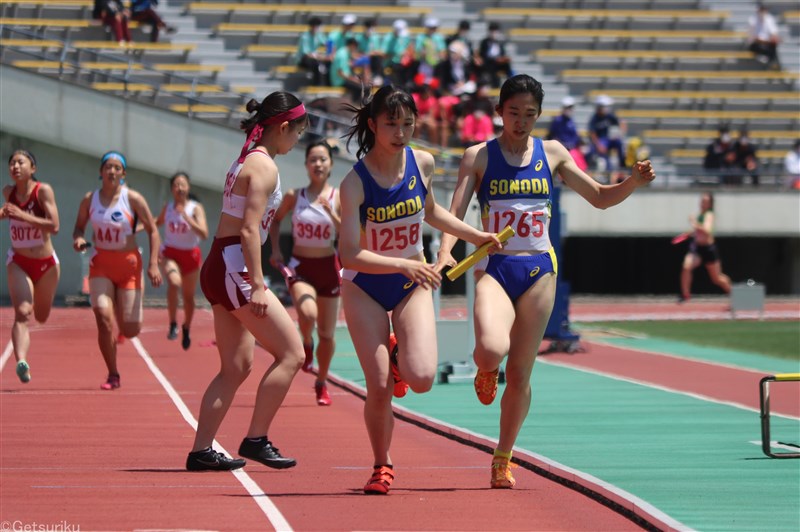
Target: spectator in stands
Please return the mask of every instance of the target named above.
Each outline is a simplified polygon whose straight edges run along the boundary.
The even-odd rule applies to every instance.
[[[436,93],[439,86],[439,80],[435,78],[427,81],[422,74],[418,74],[415,78],[415,89],[412,93],[418,112],[414,134],[415,138],[422,138],[435,145],[445,145],[446,140],[442,135],[442,129],[439,99]]]
[[[151,28],[150,38],[151,42],[158,42],[158,39],[160,30],[165,30],[169,33],[174,33],[177,29],[167,25],[154,9],[159,0],[131,0],[130,4],[132,13],[131,19],[144,24],[149,24]]]
[[[599,95],[595,100],[596,109],[589,121],[588,128],[593,154],[605,163],[601,171],[606,172],[610,175],[613,170],[610,157],[612,151],[616,151],[618,163],[618,170],[623,170],[626,166],[624,142],[623,140],[626,128],[625,123],[618,118],[613,111],[613,99],[606,95]]]
[[[327,52],[332,58],[336,53],[337,51],[345,47],[348,39],[352,38],[356,39],[358,37],[354,30],[357,18],[354,14],[345,14],[342,19],[341,28],[333,31],[328,35],[327,46]]]
[[[756,54],[758,60],[775,68],[779,68],[779,64],[777,54],[777,46],[780,40],[778,27],[775,19],[764,4],[759,4],[757,8],[757,13],[749,19],[748,43],[749,49]]]
[[[565,96],[561,102],[562,110],[560,115],[556,117],[551,121],[547,137],[548,140],[557,140],[568,150],[572,150],[577,146],[580,139],[573,117],[575,103],[575,99],[570,96]]]
[[[101,20],[105,26],[109,28],[113,31],[115,39],[121,46],[132,41],[128,23],[130,16],[130,12],[123,4],[122,0],[95,0],[92,15],[94,19]]]
[[[759,183],[759,177],[758,173],[759,163],[757,155],[757,147],[750,141],[748,129],[742,128],[739,133],[739,138],[733,143],[733,150],[735,154],[735,167],[746,170],[750,177],[753,185],[757,186]]]
[[[331,58],[325,53],[326,37],[324,33],[319,30],[322,24],[320,17],[313,16],[308,21],[308,30],[301,34],[298,45],[296,60],[298,66],[311,72],[313,86],[329,85],[328,72]]]
[[[404,86],[408,84],[413,77],[412,68],[414,61],[413,47],[410,40],[407,22],[402,19],[396,19],[393,24],[393,31],[384,36],[381,46],[384,56],[384,67],[390,72],[390,76],[393,83],[400,86]]]
[[[796,140],[793,145],[793,148],[787,152],[784,158],[784,170],[787,177],[787,184],[794,189],[800,189],[800,140]]]
[[[447,37],[445,41],[446,45],[449,45],[456,41],[462,42],[466,45],[470,62],[474,62],[476,55],[472,44],[469,39],[469,34],[471,27],[469,20],[462,20],[459,24],[457,32]]]
[[[496,22],[491,22],[488,27],[488,33],[486,37],[480,41],[479,50],[478,54],[480,58],[482,82],[488,83],[495,88],[499,87],[505,79],[512,76],[511,61],[510,57],[506,54],[505,41],[500,31],[500,25]]]
[[[580,137],[578,137],[575,145],[569,152],[578,168],[589,175],[589,164],[587,161],[586,156],[589,150],[584,140]]]
[[[485,142],[494,138],[494,127],[491,115],[487,114],[481,107],[475,105],[471,110],[463,119],[461,123],[460,135],[461,146],[467,148],[477,143]]]
[[[439,80],[440,85],[447,93],[459,96],[467,92],[475,92],[475,87],[476,73],[469,59],[469,50],[465,44],[461,41],[453,41],[448,48],[448,55],[446,59],[438,63],[434,69],[433,76]]]
[[[434,74],[434,69],[438,63],[447,58],[447,46],[443,36],[438,32],[439,24],[439,19],[432,17],[427,17],[424,23],[425,32],[418,35],[414,45],[415,57],[417,64],[416,72],[420,72],[427,78],[431,78]]]
[[[358,47],[358,41],[353,37],[347,39],[344,46],[335,52],[331,65],[331,85],[335,87],[344,87],[347,91],[352,101],[358,101],[361,97],[364,86],[369,84],[370,77],[369,66],[358,60],[362,58],[359,52]],[[353,67],[359,67],[363,69],[363,78],[358,76]]]
[[[721,125],[718,131],[719,137],[707,146],[703,164],[704,169],[709,173],[718,177],[723,184],[734,184],[741,183],[741,177],[737,178],[733,170],[736,160],[736,155],[733,149],[733,141],[727,125]]]
[[[382,48],[381,37],[374,30],[376,23],[375,19],[369,19],[364,22],[364,31],[356,37],[359,43],[359,50],[362,55],[368,57],[371,72],[373,76],[373,83],[377,85],[382,85],[383,81],[383,71],[384,53]]]

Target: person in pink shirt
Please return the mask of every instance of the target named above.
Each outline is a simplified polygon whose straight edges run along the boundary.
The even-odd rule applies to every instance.
[[[492,119],[483,109],[476,108],[465,116],[462,122],[460,135],[462,146],[468,147],[476,143],[485,142],[494,138],[494,128]]]

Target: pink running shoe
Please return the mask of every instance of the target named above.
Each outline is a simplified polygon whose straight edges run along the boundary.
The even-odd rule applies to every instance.
[[[328,391],[326,383],[317,381],[315,384],[316,401],[319,406],[327,406],[331,405],[332,401]]]
[[[101,390],[112,390],[120,388],[121,384],[119,375],[115,375],[109,374],[107,381],[100,386]]]

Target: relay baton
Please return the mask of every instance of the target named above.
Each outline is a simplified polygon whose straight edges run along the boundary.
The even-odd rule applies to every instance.
[[[690,233],[686,232],[687,233],[682,233],[678,235],[671,239],[671,244],[675,245],[685,241],[690,237]]]
[[[285,281],[287,288],[290,286],[290,282],[294,279],[295,275],[294,271],[283,263],[277,263],[277,267],[279,271],[283,277]]]
[[[488,249],[494,242],[486,242],[445,273],[450,281],[453,281],[462,275],[468,269],[473,266],[479,261],[488,255]],[[506,226],[497,236],[501,243],[504,243],[516,233],[511,226]]]

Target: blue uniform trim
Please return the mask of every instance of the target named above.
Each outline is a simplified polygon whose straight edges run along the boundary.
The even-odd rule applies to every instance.
[[[492,200],[498,200],[522,198],[543,198],[550,199],[553,186],[552,175],[545,153],[542,139],[533,137],[533,153],[529,164],[521,167],[510,165],[503,156],[501,148],[496,138],[486,142],[488,153],[487,167],[478,190],[478,198],[482,212],[486,212]],[[502,181],[511,182],[529,180],[547,180],[547,193],[530,191],[528,187],[516,187],[509,186],[495,187],[506,192],[492,192],[492,182]]]
[[[411,148],[406,146],[406,166],[402,181],[388,189],[379,186],[369,172],[363,160],[359,160],[353,167],[361,181],[365,199],[359,208],[360,219],[362,227],[366,226],[367,218],[367,208],[373,208],[388,207],[420,196],[422,205],[424,205],[428,191],[425,185]]]
[[[371,274],[358,272],[352,280],[353,283],[364,291],[369,296],[383,307],[387,312],[392,310],[408,295],[419,285],[409,279],[404,275],[399,273],[389,274]]]
[[[513,303],[540,279],[548,273],[557,273],[557,266],[552,248],[550,252],[533,255],[507,255],[495,254],[490,257],[485,272],[496,280],[504,290]]]

